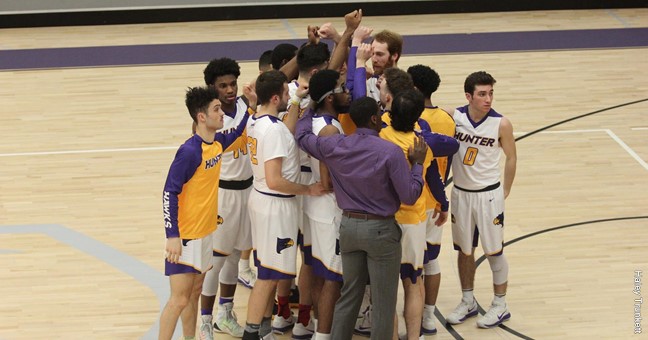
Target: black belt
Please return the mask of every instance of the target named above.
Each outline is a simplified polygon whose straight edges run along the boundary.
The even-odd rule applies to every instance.
[[[497,183],[486,187],[481,189],[475,190],[471,190],[462,188],[456,185],[454,187],[462,191],[475,193],[476,192],[485,192],[497,189],[500,185],[500,182],[497,182]]]
[[[392,219],[395,217],[392,215],[388,216],[384,216],[372,214],[361,212],[356,212],[344,210],[342,214],[344,216],[350,218],[360,219],[367,220],[385,220]]]
[[[219,188],[221,188],[231,190],[243,190],[249,188],[253,183],[253,177],[249,178],[245,180],[239,181],[220,180],[219,183]]]

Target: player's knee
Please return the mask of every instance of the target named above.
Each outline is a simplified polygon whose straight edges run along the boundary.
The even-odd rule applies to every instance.
[[[424,264],[424,272],[426,276],[429,275],[435,275],[440,273],[440,267],[438,259],[433,259],[435,260],[430,260],[428,263]]]
[[[508,273],[509,269],[508,262],[503,254],[498,256],[488,256],[487,258],[489,262],[493,276],[493,282],[497,285],[505,283],[508,281]]]
[[[219,279],[221,283],[229,285],[233,285],[237,284],[238,272],[238,264],[240,257],[241,252],[238,250],[234,250],[227,258],[224,265],[221,270],[219,275]]]

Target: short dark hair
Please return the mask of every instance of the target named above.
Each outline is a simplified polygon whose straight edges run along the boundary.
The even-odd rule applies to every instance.
[[[322,104],[317,102],[324,94],[335,89],[340,75],[338,71],[332,70],[323,70],[314,74],[311,78],[309,82],[309,94],[311,98],[311,102],[315,103],[315,109],[319,108]]]
[[[441,82],[439,74],[433,69],[428,66],[419,64],[409,67],[406,72],[411,76],[415,87],[426,97],[424,98],[429,98],[438,88]]]
[[[379,32],[374,35],[374,40],[378,42],[387,44],[388,51],[391,55],[398,54],[398,58],[396,58],[396,63],[402,55],[403,41],[402,36],[398,33],[392,31],[386,30],[382,30],[384,31]]]
[[[395,97],[400,93],[404,91],[408,91],[414,89],[414,85],[411,75],[399,68],[392,67],[385,69],[383,74],[389,90],[393,97]]]
[[[266,50],[261,54],[259,58],[258,63],[259,70],[261,70],[268,67],[272,68],[272,55],[273,51],[271,50]]]
[[[274,95],[282,95],[284,89],[284,85],[287,81],[285,74],[277,70],[270,70],[261,74],[260,74],[256,81],[255,86],[259,105],[263,105],[269,103],[271,99]]]
[[[288,61],[295,57],[298,48],[294,45],[286,43],[282,43],[277,45],[273,50],[271,59],[272,61],[272,65],[273,69],[278,70]]]
[[[307,72],[314,68],[324,64],[329,61],[330,57],[330,52],[327,44],[320,42],[316,44],[308,44],[302,47],[297,53],[297,63],[299,72]]]
[[[213,85],[218,77],[226,75],[234,75],[237,79],[240,75],[240,67],[238,63],[234,60],[229,58],[224,57],[224,58],[215,59],[211,60],[204,70],[203,72],[206,85]]]
[[[423,94],[415,89],[409,91],[405,91],[397,95],[392,103],[390,115],[391,119],[391,124],[394,129],[398,131],[407,132],[413,131],[415,123],[416,123],[425,107]]]
[[[369,123],[372,115],[378,115],[378,110],[379,108],[377,103],[374,98],[368,97],[362,97],[355,100],[350,104],[349,113],[353,122],[354,122],[356,126],[360,128],[364,128],[369,127]]]
[[[214,87],[208,87],[195,87],[187,89],[185,99],[185,103],[190,115],[194,122],[197,122],[197,116],[198,112],[207,112],[209,104],[215,99],[218,99],[218,94]]]
[[[476,85],[495,85],[496,81],[490,74],[484,71],[479,71],[471,74],[466,78],[464,85],[464,89],[465,93],[469,93],[473,95]]]

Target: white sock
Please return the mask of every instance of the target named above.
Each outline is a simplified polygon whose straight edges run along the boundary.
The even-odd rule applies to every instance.
[[[207,323],[211,324],[213,319],[213,316],[211,315],[201,315],[201,319],[203,323]]]
[[[244,271],[250,269],[250,260],[245,260],[241,259],[240,261],[239,259],[239,272]]]
[[[436,308],[435,305],[429,305],[425,304],[424,307],[424,317],[434,317],[434,313]]]
[[[329,340],[331,339],[331,335],[329,334],[327,334],[316,332],[314,338],[317,340]]]
[[[471,289],[469,290],[462,290],[463,300],[464,301],[468,302],[472,302],[474,299],[473,290]]]
[[[505,295],[495,295],[493,300],[493,304],[502,305],[506,304],[505,299]]]

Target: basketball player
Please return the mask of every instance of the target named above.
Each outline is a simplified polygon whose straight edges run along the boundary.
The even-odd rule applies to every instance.
[[[333,319],[334,305],[340,295],[340,289],[342,282],[342,263],[339,248],[339,227],[342,216],[342,210],[338,208],[335,196],[332,192],[325,195],[316,197],[312,196],[304,197],[304,210],[308,218],[312,236],[312,264],[315,277],[312,291],[318,315],[317,332],[315,338],[319,340],[329,340]],[[314,104],[312,124],[313,133],[319,136],[329,136],[342,133],[342,127],[336,116],[341,112],[347,112],[350,102],[350,97],[343,83],[345,79],[335,70],[322,70],[311,77],[308,90],[311,100]],[[332,185],[328,169],[324,163],[314,158],[310,158],[313,177],[313,181],[320,181],[325,188],[332,190]]]
[[[438,202],[426,186],[423,193],[426,197],[427,214],[426,231],[427,248],[424,269],[425,302],[421,330],[423,334],[431,335],[437,332],[434,313],[439,289],[441,276],[438,256],[440,252],[442,233],[442,225],[446,222],[448,213],[448,200]],[[407,72],[412,78],[414,85],[425,96],[425,108],[420,117],[430,125],[431,131],[454,138],[455,124],[450,114],[432,104],[431,95],[439,88],[440,78],[437,72],[425,65],[416,65],[408,68]],[[437,165],[439,174],[444,184],[449,171],[448,160],[452,159],[447,156],[433,158]]]
[[[516,171],[516,150],[512,126],[509,120],[492,109],[495,79],[488,73],[481,71],[470,74],[465,80],[464,89],[468,105],[457,108],[454,113],[456,128],[455,138],[460,142],[459,152],[454,155],[452,163],[454,182],[451,198],[452,212],[451,217],[454,247],[458,252],[458,267],[463,296],[460,303],[453,312],[446,317],[447,321],[452,324],[458,324],[478,314],[476,301],[473,295],[475,268],[474,252],[480,238],[491,269],[495,296],[489,310],[476,321],[479,328],[494,327],[509,319],[511,315],[505,302],[508,280],[508,264],[503,252],[504,206],[505,198],[509,195]],[[502,187],[500,181],[500,149],[504,152],[506,159],[504,169],[504,182]]]
[[[243,340],[254,340],[272,337],[271,319],[274,296],[278,281],[293,279],[296,275],[296,242],[298,230],[298,205],[295,195],[322,195],[325,191],[319,182],[307,186],[297,183],[299,175],[299,162],[296,144],[293,136],[287,128],[278,118],[278,112],[286,110],[288,99],[288,88],[286,76],[279,71],[271,70],[260,75],[257,79],[255,88],[259,103],[258,111],[247,123],[247,143],[254,176],[254,190],[250,195],[248,204],[252,228],[252,238],[258,270],[258,278],[249,299],[247,320]]]
[[[248,276],[243,281],[239,279],[239,262],[241,252],[252,248],[247,202],[252,186],[252,173],[245,143],[245,136],[241,136],[230,148],[223,151],[219,187],[219,225],[213,241],[213,260],[214,268],[206,274],[201,297],[201,332],[208,340],[214,331],[227,333],[236,337],[241,337],[244,329],[237,321],[233,313],[234,297],[238,280],[250,288],[256,279],[253,271],[248,267]],[[236,127],[243,119],[247,119],[251,95],[238,97],[238,78],[240,74],[240,68],[237,62],[228,58],[213,59],[204,70],[204,82],[216,90],[225,113],[223,127],[220,131],[229,131]],[[220,295],[215,323],[212,314],[220,282]]]
[[[185,102],[191,116],[196,125],[196,133],[179,148],[168,173],[163,195],[163,201],[166,237],[165,275],[170,277],[171,295],[160,317],[160,339],[171,339],[178,319],[182,315],[183,333],[186,339],[195,337],[198,301],[205,274],[212,266],[212,255],[213,233],[217,226],[218,214],[218,188],[223,152],[243,133],[248,115],[244,117],[234,131],[226,134],[215,132],[223,127],[223,113],[216,89],[196,87],[187,91]]]

